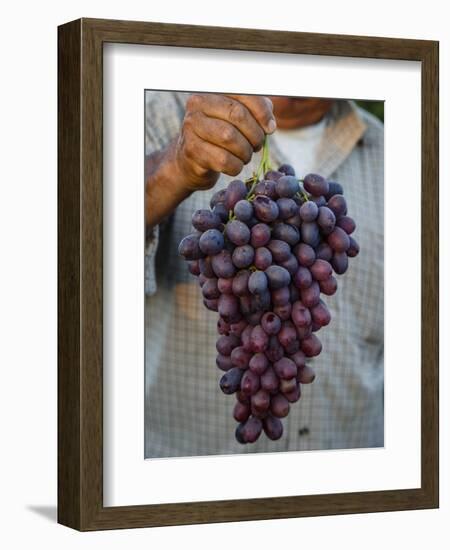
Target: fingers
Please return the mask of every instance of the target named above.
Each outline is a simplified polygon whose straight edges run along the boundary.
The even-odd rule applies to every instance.
[[[216,173],[223,173],[232,176],[238,175],[242,170],[244,165],[243,161],[232,153],[208,141],[203,140],[195,134],[189,133],[189,139],[184,140],[183,146],[185,155],[191,166],[193,167],[197,177],[201,177],[212,171]]]
[[[231,124],[222,120],[210,118],[200,112],[195,112],[188,115],[185,119],[185,125],[191,128],[194,133],[203,140],[225,149],[240,159],[243,163],[247,164],[251,159],[253,153],[253,149],[251,145],[243,135]]]
[[[201,112],[208,117],[222,120],[231,124],[243,135],[256,151],[260,148],[264,139],[264,130],[259,124],[248,109],[244,104],[228,96],[213,94],[194,94],[189,97],[187,104],[187,112]]]
[[[257,122],[263,129],[266,134],[272,134],[276,129],[276,121],[273,112],[273,106],[272,102],[268,97],[262,96],[238,95],[229,95],[229,97],[234,99],[245,105]]]

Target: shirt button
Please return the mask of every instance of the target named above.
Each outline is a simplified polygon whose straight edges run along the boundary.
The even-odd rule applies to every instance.
[[[310,433],[309,428],[305,426],[300,429],[299,428],[298,435],[301,436],[308,435]]]

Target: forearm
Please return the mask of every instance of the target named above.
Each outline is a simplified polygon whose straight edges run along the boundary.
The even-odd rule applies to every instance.
[[[180,170],[175,157],[175,139],[166,149],[154,153],[146,158],[145,175],[146,179],[145,192],[145,216],[147,232],[160,223],[163,219],[171,214],[181,202],[187,198],[191,193],[183,180],[183,175]]]

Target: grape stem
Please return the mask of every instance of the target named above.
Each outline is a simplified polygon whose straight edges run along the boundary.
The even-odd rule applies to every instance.
[[[269,145],[268,136],[266,135],[263,143],[261,160],[257,170],[253,175],[254,176],[245,182],[247,183],[251,183],[251,186],[247,196],[248,201],[252,199],[253,192],[256,186],[262,175],[263,175],[268,171],[272,169],[270,161]]]

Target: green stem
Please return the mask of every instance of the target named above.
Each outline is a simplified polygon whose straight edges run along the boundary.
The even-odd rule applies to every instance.
[[[247,198],[251,197],[256,186],[258,182],[261,178],[267,171],[271,170],[270,156],[269,151],[269,143],[267,135],[266,135],[263,143],[261,160],[257,170],[254,174],[252,179],[250,179],[251,185]]]

